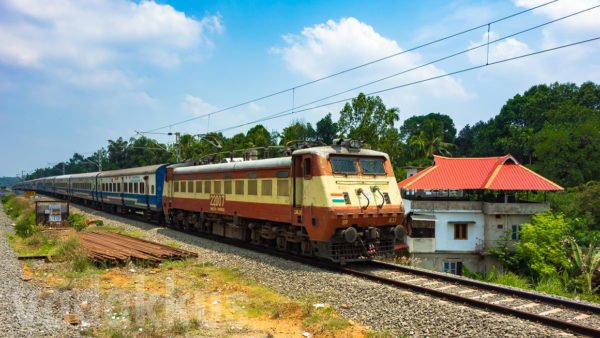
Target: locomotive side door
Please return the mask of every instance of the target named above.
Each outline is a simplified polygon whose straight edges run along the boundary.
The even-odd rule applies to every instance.
[[[162,189],[166,188],[167,190],[167,196],[166,201],[163,201],[164,204],[163,209],[164,210],[168,208],[171,208],[172,204],[173,192],[173,169],[171,168],[167,168],[166,171],[166,179],[164,183],[167,186]]]
[[[292,218],[292,224],[296,224],[299,225],[302,221],[302,210],[303,188],[303,180],[302,159],[302,155],[293,155],[292,158]]]

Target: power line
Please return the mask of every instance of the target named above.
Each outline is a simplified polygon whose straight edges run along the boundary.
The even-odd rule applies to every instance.
[[[149,133],[179,125],[216,114],[243,106],[253,102],[264,100],[291,91],[293,92],[297,89],[319,82],[359,69],[412,51],[414,51],[458,36],[459,36],[491,25],[518,16],[559,1],[560,0],[553,0],[534,7],[523,10],[495,20],[449,35],[443,37],[405,50],[346,69],[317,79],[309,81],[293,87],[285,89],[250,100],[246,101],[221,109],[187,119],[150,130],[146,133]]]
[[[369,96],[378,94],[434,80],[486,67],[536,55],[569,47],[600,40],[600,36],[576,42],[542,50],[517,56],[499,60],[471,67],[466,68],[452,72],[443,74],[436,76],[384,89],[364,94]],[[302,112],[320,108],[349,101],[353,99],[353,97],[351,97],[311,107],[298,110],[290,111],[269,116],[260,119],[226,128],[215,131],[216,132],[222,132],[261,122]]]
[[[298,108],[307,107],[334,97],[383,81],[399,75],[405,74],[410,72],[457,56],[483,47],[510,38],[542,27],[554,23],[592,10],[600,7],[600,5],[596,5],[583,10],[566,15],[562,17],[539,24],[515,33],[510,34],[500,38],[472,47],[426,63],[373,81],[327,96],[310,102],[284,110],[278,113],[264,117],[261,119],[267,118],[268,119],[277,117],[280,115],[287,116],[289,112],[299,112]],[[489,64],[489,54],[486,60],[486,64]],[[228,128],[217,131],[230,130]],[[343,103],[348,100],[342,100]]]

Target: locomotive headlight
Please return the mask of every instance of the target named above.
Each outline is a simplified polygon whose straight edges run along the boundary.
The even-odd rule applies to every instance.
[[[348,227],[348,228],[342,231],[341,233],[345,240],[349,243],[353,243],[357,240],[358,236],[358,233],[356,229],[352,227]]]

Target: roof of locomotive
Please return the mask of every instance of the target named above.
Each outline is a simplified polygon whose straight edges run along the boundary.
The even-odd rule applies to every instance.
[[[203,173],[207,172],[224,171],[249,170],[290,167],[291,165],[291,157],[281,157],[275,158],[248,161],[213,164],[190,166],[186,166],[182,167],[177,165],[168,166],[173,169],[175,174],[180,174]]]
[[[293,152],[293,155],[310,154],[316,154],[323,157],[327,158],[331,155],[346,155],[369,156],[374,156],[383,157],[389,159],[388,155],[386,153],[373,150],[369,149],[355,148],[350,148],[342,146],[323,146],[321,147],[314,147],[302,149],[297,150]]]
[[[104,171],[99,174],[98,177],[107,177],[120,176],[129,175],[150,174],[156,172],[160,167],[168,165],[166,164],[158,164],[156,165],[150,165],[148,166],[131,168],[115,170],[108,171]]]

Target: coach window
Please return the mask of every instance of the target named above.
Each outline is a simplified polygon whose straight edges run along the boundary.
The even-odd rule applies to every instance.
[[[151,194],[153,195],[155,193],[155,189],[154,185],[151,185]]]
[[[186,181],[182,181],[180,182],[181,186],[180,188],[182,193],[186,193],[187,192],[187,188],[186,190],[187,186]]]
[[[232,182],[231,180],[228,180],[224,181],[224,194],[232,194]]]
[[[139,182],[135,182],[137,183],[134,183],[134,193],[136,193],[136,195],[139,191]]]
[[[235,183],[235,191],[236,195],[244,195],[244,181],[242,180],[237,180]]]
[[[214,181],[214,193],[219,194],[221,193],[221,181]]]
[[[272,194],[272,180],[263,180],[262,183],[261,191],[262,195],[269,196],[273,195]]]
[[[196,187],[195,192],[198,193],[202,193],[202,181],[196,181]]]
[[[303,172],[304,172],[305,179],[309,179],[313,176],[312,175],[311,158],[305,158],[303,162],[304,164]]]
[[[179,192],[179,181],[175,181],[173,182],[174,186],[174,192]]]
[[[212,181],[207,180],[206,182],[205,180],[204,191],[205,193],[209,193],[210,195],[211,191],[211,185]]]
[[[248,180],[248,195],[257,195],[257,180]]]
[[[128,184],[126,183],[124,183],[123,190],[123,192],[127,193],[131,191],[128,189]]]
[[[140,193],[143,194],[144,194],[145,187],[145,183],[143,182],[141,182],[140,185]]]
[[[117,183],[117,192],[121,192],[121,183]]]
[[[280,196],[289,196],[289,185],[288,180],[278,180],[277,183],[277,195]]]
[[[187,184],[188,184],[188,192],[193,193],[194,191],[193,184],[194,186],[194,181],[190,180],[189,180]]]

